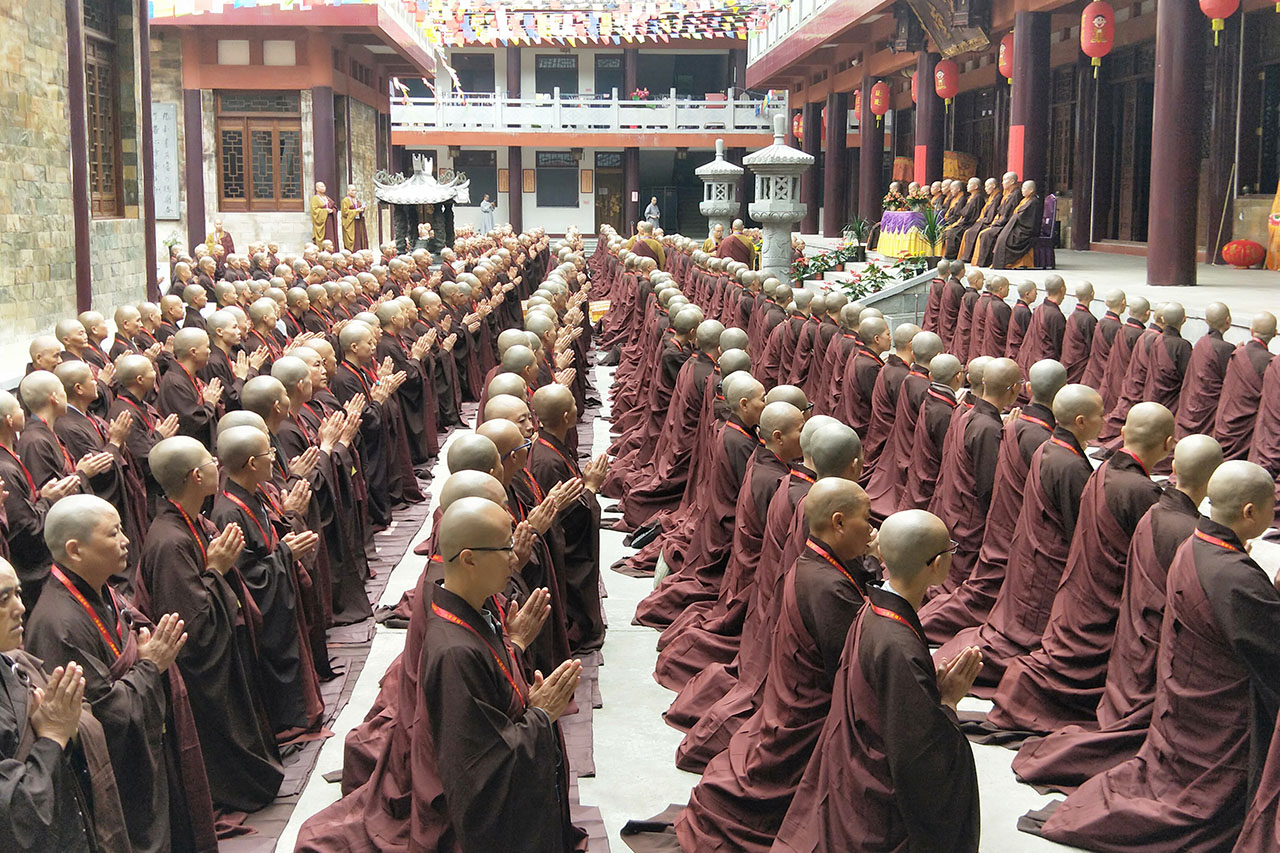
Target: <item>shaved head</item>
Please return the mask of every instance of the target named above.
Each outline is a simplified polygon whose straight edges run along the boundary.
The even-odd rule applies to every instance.
[[[484,416],[486,421],[493,419],[504,419],[516,424],[521,430],[525,437],[531,437],[533,430],[533,425],[529,407],[524,400],[511,395],[497,395],[489,398],[484,406]],[[571,391],[566,387],[553,383],[547,387],[562,388],[566,391]]]
[[[740,371],[750,371],[751,361],[749,354],[744,349],[729,349],[723,351],[717,361],[721,374],[727,376]]]
[[[812,436],[812,453],[806,454],[813,460],[815,472],[819,478],[844,476],[849,472],[859,468],[862,455],[862,442],[853,428],[839,422],[823,427]]]
[[[795,407],[798,411],[803,412],[807,409],[809,402],[803,390],[793,385],[777,385],[765,395],[766,407],[776,402],[785,402]],[[763,415],[761,423],[763,427]]]
[[[1210,303],[1205,310],[1205,322],[1210,328],[1224,333],[1231,325],[1232,320],[1230,310],[1224,303],[1215,301]]]
[[[492,397],[502,395],[509,395],[523,399],[527,394],[527,385],[524,379],[516,373],[498,373],[491,379],[486,389],[487,396]]]
[[[823,539],[828,539],[833,526],[833,517],[840,515],[851,517],[869,508],[869,499],[866,493],[856,482],[836,477],[832,477],[815,482],[805,497],[804,502],[805,516],[811,531]]]
[[[1155,451],[1171,439],[1174,434],[1174,418],[1171,412],[1162,404],[1154,402],[1142,402],[1133,406],[1128,413],[1122,432],[1125,446],[1131,446],[1149,453]],[[1168,453],[1166,449],[1161,458]]]
[[[1252,319],[1250,328],[1251,334],[1263,340],[1268,342],[1275,337],[1277,329],[1277,321],[1275,315],[1270,312],[1265,311],[1254,315]]]
[[[1052,411],[1056,422],[1066,428],[1075,423],[1077,418],[1101,417],[1103,406],[1102,396],[1094,389],[1082,384],[1068,384],[1058,391],[1052,401]]]
[[[711,352],[719,349],[721,336],[725,329],[724,325],[716,320],[704,320],[697,327],[696,339],[699,349],[705,352]]]
[[[802,429],[800,441],[802,454],[806,457],[811,457],[816,435],[818,431],[827,426],[840,424],[840,421],[833,417],[825,415],[815,415],[807,421]]]
[[[744,371],[739,371],[726,377],[722,383],[726,402],[735,414],[741,415],[745,400],[749,399],[756,395],[764,396],[764,386],[750,374]]]
[[[929,365],[930,378],[933,382],[949,386],[960,373],[962,368],[959,359],[948,353],[942,353],[932,359]]]
[[[1043,359],[1034,363],[1028,371],[1028,384],[1030,385],[1032,401],[1050,407],[1057,394],[1067,383],[1067,371],[1061,363],[1052,359]]]
[[[288,395],[284,385],[278,379],[268,375],[260,375],[249,380],[244,384],[241,394],[241,402],[244,409],[258,414],[269,421],[277,406],[288,409]]]
[[[910,581],[917,577],[929,563],[950,547],[950,533],[940,518],[924,510],[912,509],[890,515],[881,526],[879,533],[879,546],[886,573],[890,578]]]
[[[50,507],[44,519],[44,540],[55,561],[66,564],[68,558],[66,544],[73,540],[83,543],[90,539],[100,524],[106,521],[120,522],[118,512],[113,505],[99,497],[87,494],[65,496]]]
[[[248,426],[258,430],[264,434],[269,434],[268,426],[262,416],[247,410],[242,409],[229,412],[220,418],[217,424],[217,436],[221,436],[223,432],[242,426]]]
[[[1116,289],[1108,292],[1104,300],[1106,307],[1116,313],[1118,313],[1126,308],[1126,296],[1123,290]]]
[[[1173,457],[1173,467],[1178,488],[1183,491],[1196,492],[1206,488],[1212,475],[1223,462],[1223,451],[1218,442],[1210,436],[1199,434],[1184,436],[1175,446]]]
[[[799,430],[803,421],[802,410],[788,402],[782,401],[767,403],[761,414],[759,424],[759,434],[767,440],[776,432],[786,433],[792,430]]]
[[[439,549],[446,562],[446,578],[454,571],[460,552],[470,548],[490,548],[497,547],[510,540],[512,527],[511,518],[505,507],[482,497],[462,497],[452,503],[442,516],[439,527]]]
[[[235,473],[243,469],[250,459],[269,452],[270,444],[268,436],[254,427],[245,425],[232,427],[220,432],[217,439],[217,452],[220,462],[228,472]]]
[[[535,412],[540,420],[547,423],[558,423],[561,418],[577,405],[572,392],[568,387],[555,383],[551,383],[538,389],[533,396],[533,403]],[[486,407],[486,419],[490,416]]]
[[[152,474],[168,496],[172,498],[179,496],[183,490],[189,477],[211,455],[205,446],[195,439],[185,436],[176,436],[163,440],[154,445],[148,455],[148,461]]]
[[[1162,308],[1162,320],[1165,326],[1180,329],[1185,322],[1186,318],[1186,313],[1184,308],[1179,302],[1166,302]]]
[[[915,362],[926,368],[934,357],[944,351],[944,346],[942,340],[936,333],[921,331],[912,338],[911,344]]]
[[[490,501],[505,509],[508,499],[502,483],[488,473],[471,470],[464,470],[450,475],[441,486],[439,501],[441,510],[445,511],[455,502],[464,498],[482,498]]]
[[[450,473],[466,470],[475,470],[493,474],[501,469],[500,455],[493,441],[486,437],[475,433],[464,433],[452,442],[446,454],[446,465]]]
[[[1128,301],[1128,313],[1130,317],[1145,322],[1149,317],[1151,308],[1150,303],[1146,298],[1140,296],[1136,296]]]
[[[1208,485],[1208,496],[1211,506],[1211,517],[1214,521],[1235,528],[1250,515],[1254,517],[1255,537],[1269,526],[1274,517],[1275,481],[1267,471],[1257,464],[1241,460],[1223,462],[1211,475]]]
[[[22,379],[19,385],[19,395],[29,408],[33,410],[42,410],[51,403],[50,398],[59,398],[65,400],[65,391],[62,383],[54,373],[47,371],[34,371]]]
[[[1014,360],[1007,358],[996,358],[983,369],[983,398],[992,402],[1003,400],[1007,404],[1016,399],[1018,389],[1022,380],[1022,373],[1021,369]]]
[[[525,345],[513,345],[502,355],[501,364],[503,370],[512,373],[520,373],[535,365],[536,357],[532,349]]]
[[[728,327],[721,333],[719,341],[719,348],[723,351],[734,349],[747,350],[748,338],[746,331],[740,328],[734,327]]]
[[[921,332],[920,326],[909,323],[904,323],[895,328],[893,334],[893,343],[894,349],[899,351],[904,350],[908,347],[913,345],[915,336]]]
[[[989,356],[979,356],[970,360],[967,366],[967,376],[968,384],[971,390],[980,396],[982,392],[983,380],[984,373],[986,366],[990,364],[993,358]]]

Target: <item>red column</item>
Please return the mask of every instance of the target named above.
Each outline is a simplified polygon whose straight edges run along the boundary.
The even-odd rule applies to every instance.
[[[1008,149],[1008,171],[1016,172],[1021,180],[1035,180],[1040,193],[1044,191],[1048,165],[1050,54],[1050,14],[1019,11],[1015,15],[1014,68]]]
[[[882,200],[887,187],[883,181],[884,127],[870,110],[871,89],[876,80],[867,75],[862,83],[860,127],[859,178],[859,196],[858,213],[860,217],[874,223],[879,221],[882,213]]]
[[[934,83],[934,71],[940,59],[939,55],[923,51],[917,54],[917,92],[915,116],[915,142],[913,156],[914,180],[923,186],[942,178],[944,139],[944,100],[937,95]]]

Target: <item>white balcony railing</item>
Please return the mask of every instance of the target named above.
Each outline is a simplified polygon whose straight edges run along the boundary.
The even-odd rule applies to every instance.
[[[773,12],[764,28],[760,31],[751,33],[748,38],[748,65],[755,62],[811,18],[831,4],[835,0],[794,0],[790,4],[779,8]]]
[[[534,131],[625,132],[637,130],[695,134],[717,131],[748,133],[771,133],[773,113],[786,110],[786,101],[751,99],[731,93],[704,100],[680,99],[673,89],[667,97],[636,101],[619,99],[616,90],[608,95],[562,95],[557,88],[552,94],[526,98],[510,98],[494,94],[448,95],[438,98],[392,98],[391,111],[392,131],[424,131],[444,129],[452,131]]]

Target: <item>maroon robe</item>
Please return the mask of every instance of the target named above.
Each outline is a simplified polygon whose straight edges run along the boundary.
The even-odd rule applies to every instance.
[[[871,399],[871,419],[863,440],[864,474],[867,466],[872,466],[891,441],[894,431],[899,393],[905,379],[913,372],[920,378],[911,384],[919,390],[918,399],[924,394],[919,386],[928,387],[928,367],[916,368],[908,365],[895,353],[890,353],[884,357],[884,366],[877,377]],[[833,412],[840,402],[837,398],[832,398]]]
[[[1077,302],[1075,308],[1066,318],[1066,325],[1062,341],[1060,361],[1066,370],[1068,383],[1080,383],[1088,368],[1093,347],[1093,339],[1099,320],[1094,316],[1086,303]]]
[[[985,329],[982,347],[979,354],[994,357],[1003,357],[1007,350],[1010,325],[1014,307],[1002,299],[996,298],[994,296],[988,304],[984,325]]]
[[[972,327],[970,331],[967,353],[967,361],[985,354],[987,326],[992,304],[996,299],[994,293],[984,290],[980,294],[974,306],[973,313]]]
[[[1236,841],[1263,764],[1266,744],[1280,705],[1280,639],[1273,628],[1280,619],[1280,596],[1270,578],[1248,555],[1230,528],[1201,517],[1194,535],[1181,546],[1169,572],[1166,606],[1157,663],[1157,685],[1150,732],[1137,756],[1087,781],[1033,831],[1053,840],[1100,850],[1200,851],[1225,850]]]
[[[1025,743],[1012,763],[1014,772],[1023,782],[1070,791],[1097,775],[1135,756],[1145,740],[1151,723],[1156,691],[1156,659],[1160,643],[1169,568],[1180,545],[1192,535],[1200,515],[1190,498],[1175,488],[1166,488],[1159,501],[1149,510],[1136,528],[1131,546],[1112,659],[1097,716],[1098,727],[1068,726],[1046,737]]]
[[[213,433],[217,418],[216,405],[205,402],[203,397],[204,383],[189,372],[185,366],[175,361],[171,368],[163,373],[156,388],[156,406],[164,416],[174,414],[178,415],[179,425],[177,434],[194,438],[209,448],[215,447]]]
[[[1179,439],[1192,434],[1212,435],[1227,368],[1236,347],[1223,339],[1221,332],[1211,329],[1197,340],[1191,351],[1179,399],[1179,405],[1176,414],[1176,429],[1175,438]]]
[[[949,351],[959,359],[961,364],[965,364],[974,355],[973,333],[975,320],[976,306],[981,296],[981,292],[966,282],[961,300],[961,304],[954,336]]]
[[[896,509],[923,509],[927,507],[937,485],[945,440],[954,419],[953,415],[957,407],[955,392],[948,386],[933,382],[927,390],[916,422],[912,443],[913,456],[908,467],[907,479]],[[880,513],[886,517],[892,510]]]
[[[790,384],[802,388],[807,387],[812,366],[821,351],[823,318],[811,314],[800,332],[789,364],[784,364],[779,371],[778,384]]]
[[[852,350],[862,342],[856,333],[842,330],[828,345],[815,387],[808,396],[818,414],[829,414],[836,410],[837,401],[842,399],[845,372],[844,366]]]
[[[1009,321],[1006,330],[1006,340],[1005,349],[995,357],[1008,357],[1017,360],[1022,348],[1023,342],[1033,318],[1033,312],[1029,304],[1019,298],[1012,307]]]
[[[1275,477],[1280,471],[1280,359],[1272,358],[1263,380],[1263,390],[1260,398],[1258,415],[1255,421],[1248,459],[1266,468]]]
[[[753,370],[753,374],[768,388],[784,383],[790,369],[801,331],[809,321],[806,315],[794,315],[773,329],[769,337],[759,362],[759,370]]]
[[[1178,412],[1180,395],[1191,357],[1192,345],[1182,337],[1176,328],[1166,327],[1152,345],[1148,370],[1143,393],[1143,400],[1161,403],[1176,416]]]
[[[1058,304],[1046,299],[1034,311],[1031,319],[1014,357],[1024,374],[1038,361],[1045,359],[1060,360],[1067,323],[1066,318]]]
[[[1087,385],[1101,391],[1111,355],[1116,342],[1116,336],[1121,330],[1123,323],[1119,315],[1108,309],[1098,321],[1094,329],[1084,371],[1077,380],[1073,378],[1068,366],[1068,381]],[[1064,340],[1064,360],[1068,358],[1067,343],[1071,338],[1069,334]]]
[[[1011,663],[998,687],[988,722],[999,729],[1049,733],[1067,725],[1094,722],[1105,681],[1114,638],[1131,537],[1141,517],[1158,499],[1160,491],[1138,458],[1120,449],[1099,469],[1082,494],[1080,517],[1065,571],[1055,593],[1052,609],[1038,650]]]
[[[1044,405],[1033,403],[1022,409],[1020,416],[1004,426],[992,489],[992,496],[977,562],[972,573],[955,592],[939,594],[926,603],[918,613],[930,643],[946,643],[960,630],[981,625],[989,614],[1004,581],[1010,551],[1024,498],[1024,490],[1031,461],[1040,445],[1049,439],[1055,423],[1052,413]]]
[[[850,376],[850,381],[843,382],[836,411],[842,413],[841,420],[851,427],[861,436],[867,435],[871,416],[871,403],[876,381],[885,363],[879,355],[866,346],[858,345],[853,348],[842,372]]]
[[[895,413],[887,425],[889,440],[875,459],[869,476],[864,464],[863,479],[867,481],[866,490],[871,502],[873,517],[882,518],[896,509],[909,469],[908,465],[912,451],[911,444],[918,415],[929,385],[928,368],[914,363],[902,381],[898,393]],[[864,444],[864,459],[872,459]],[[868,433],[874,432],[874,422]]]
[[[772,849],[781,853],[805,853],[862,850],[977,851],[979,831],[978,778],[970,745],[958,727],[955,712],[942,704],[935,671],[924,636],[910,603],[893,593],[874,586],[848,635],[825,726]]]
[[[778,627],[760,708],[732,738],[727,749],[709,763],[701,781],[692,791],[688,807],[676,822],[676,833],[684,849],[709,850],[724,848],[759,853],[768,851],[786,813],[817,741],[831,703],[833,683],[848,630],[862,605],[869,575],[838,560],[826,544],[811,536],[785,579]]]
[[[1266,395],[1271,403],[1268,407],[1270,418],[1280,400],[1280,376],[1271,374],[1269,369],[1274,357],[1265,343],[1255,337],[1235,350],[1228,363],[1222,386],[1212,433],[1222,448],[1225,460],[1246,458],[1252,445],[1257,419],[1261,411],[1265,387],[1273,391]],[[1265,377],[1270,377],[1272,382],[1264,382]]]
[[[939,311],[939,322],[937,333],[942,339],[944,346],[944,351],[950,351],[957,330],[957,326],[965,290],[965,286],[956,277],[949,277],[944,284]]]
[[[52,563],[52,556],[44,540],[44,519],[51,505],[50,501],[39,496],[40,484],[36,483],[15,452],[8,447],[0,446],[0,473],[7,495],[4,499],[4,521],[3,528],[6,556],[13,566],[20,582],[23,601],[29,610],[36,604]]]
[[[921,325],[922,331],[937,332],[943,291],[946,284],[945,279],[936,277],[931,280],[927,295],[926,306]]]
[[[723,238],[716,250],[715,257],[728,258],[750,265],[754,254],[754,248],[746,236],[732,233]]]
[[[1273,735],[1266,762],[1261,774],[1259,783],[1242,830],[1233,849],[1233,853],[1250,853],[1254,851],[1280,849],[1280,717],[1277,721],[1277,734]]]
[[[1143,402],[1154,349],[1162,330],[1154,325],[1143,332],[1134,345],[1123,379],[1119,386],[1119,393],[1114,406],[1108,411],[1098,441],[1105,444],[1119,437],[1128,414],[1133,405]]]
[[[1109,413],[1119,399],[1134,349],[1147,327],[1130,316],[1121,327],[1119,337],[1115,339],[1106,364],[1106,369],[1100,384],[1096,388],[1102,396],[1104,410]]]
[[[969,577],[979,553],[991,500],[1004,425],[999,411],[989,402],[978,398],[971,410],[960,415],[947,433],[942,452],[942,465],[929,509],[946,523],[952,538],[958,543],[946,581],[941,586],[933,588],[937,594],[953,592]]]

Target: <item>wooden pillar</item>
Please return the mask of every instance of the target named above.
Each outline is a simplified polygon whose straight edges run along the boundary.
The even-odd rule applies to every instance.
[[[638,48],[625,48],[623,55],[623,91],[619,93],[619,99],[629,99],[631,94],[637,87]],[[659,93],[653,93],[656,98]]]
[[[640,219],[639,180],[639,148],[629,147],[623,150],[624,194],[623,210],[624,214],[624,229],[629,234],[634,232],[636,226]]]
[[[1197,221],[1200,162],[1200,137],[1205,61],[1204,15],[1191,3],[1158,3],[1156,11],[1156,48],[1148,231],[1147,282],[1153,285],[1192,285],[1196,284]]]
[[[821,102],[806,102],[802,109],[803,134],[802,139],[802,150],[814,158],[814,163],[804,171],[801,177],[801,200],[807,204],[806,212],[799,225],[800,232],[806,234],[817,234],[819,217],[818,194],[817,160],[821,153]]]
[[[845,165],[845,175],[848,182],[844,207],[842,214],[846,221],[850,220],[855,216],[860,215],[858,211],[860,168],[860,149],[856,147],[846,147],[844,155]],[[848,141],[846,136],[846,146]]]
[[[518,233],[523,231],[523,183],[522,146],[508,146],[508,219],[514,232]]]
[[[747,51],[745,48],[731,50],[731,75],[730,86],[738,92],[744,91],[747,87],[746,81]]]
[[[77,312],[90,310],[92,301],[92,286],[90,260],[90,239],[91,215],[88,164],[88,143],[83,20],[83,9],[80,0],[66,0],[65,9],[67,28],[68,79],[67,98],[70,109],[70,140],[73,206],[74,248],[74,266]]]
[[[846,219],[847,162],[846,131],[849,95],[843,92],[832,92],[826,99],[827,130],[824,157],[824,170],[823,215],[822,234],[826,237],[839,237]]]
[[[914,181],[924,187],[942,178],[944,138],[944,100],[937,95],[934,83],[934,71],[941,57],[937,54],[922,51],[917,54],[917,93],[915,115],[915,132],[913,158]]]
[[[314,181],[325,183],[327,192],[332,196],[337,192],[337,176],[335,126],[335,104],[333,88],[329,86],[317,86],[311,88],[312,96],[313,144],[314,158]]]
[[[146,272],[145,286],[148,300],[158,301],[156,217],[154,186],[154,150],[152,132],[152,81],[150,57],[149,4],[146,0],[136,0],[135,15],[139,37],[138,69],[141,93],[141,109],[139,125],[140,145],[140,162],[142,181],[142,200],[144,231],[144,248]]]
[[[1015,14],[1014,69],[1008,145],[1008,171],[1015,171],[1021,180],[1033,180],[1043,193],[1048,171],[1048,153],[1050,82],[1050,15],[1046,13],[1020,11]]]
[[[882,198],[887,187],[882,186],[883,170],[884,126],[871,111],[871,88],[876,81],[868,75],[862,82],[860,129],[859,173],[859,198],[858,215],[874,224],[879,221],[882,211]]]
[[[999,180],[1008,167],[1009,123],[1012,86],[1007,83],[997,86],[996,91],[994,118],[995,124],[993,138],[993,160],[990,171],[992,176]]]
[[[507,98],[520,98],[521,90],[521,48],[517,45],[507,46],[506,57],[506,84]]]
[[[1209,103],[1210,146],[1206,187],[1206,261],[1212,264],[1226,264],[1221,255],[1222,247],[1233,239],[1234,202],[1235,190],[1241,182],[1233,167],[1237,162],[1235,147],[1239,126],[1237,106],[1241,79],[1239,74],[1243,13],[1226,18],[1224,31],[1220,35],[1220,46],[1211,55],[1213,82],[1212,97]]]
[[[1097,124],[1097,101],[1098,81],[1092,76],[1092,66],[1089,58],[1081,55],[1076,64],[1075,148],[1071,192],[1072,201],[1071,216],[1071,250],[1088,251],[1093,238],[1093,196],[1096,152],[1095,143]]]
[[[184,152],[184,180],[186,191],[186,213],[188,233],[188,248],[192,249],[206,238],[206,225],[203,148],[202,105],[201,91],[197,89],[183,89]]]

